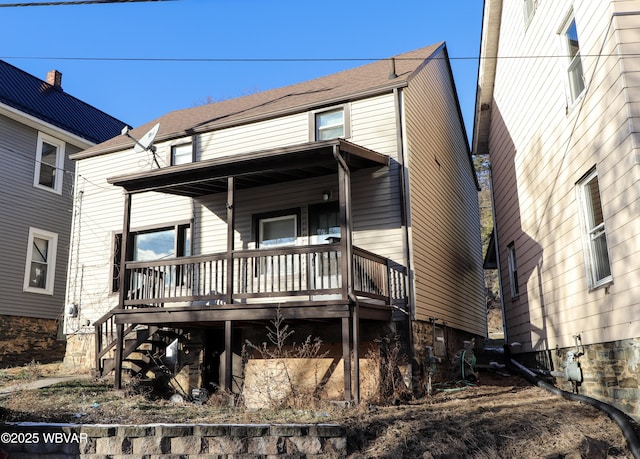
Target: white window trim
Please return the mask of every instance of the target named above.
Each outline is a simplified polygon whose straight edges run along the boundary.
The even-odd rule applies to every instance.
[[[31,227],[29,231],[25,270],[23,289],[24,292],[53,295],[56,266],[57,245],[58,239],[58,234],[51,232]],[[28,284],[31,273],[31,265],[33,254],[33,242],[34,238],[46,239],[49,242],[48,251],[46,287],[44,289],[32,287]]]
[[[587,88],[587,82],[585,78],[584,67],[582,60],[582,48],[579,52],[582,70],[583,86],[583,90],[574,98],[572,95],[570,78],[569,73],[569,68],[573,63],[569,56],[569,52],[566,36],[566,32],[573,21],[575,21],[575,15],[573,9],[570,9],[557,31],[560,43],[560,51],[561,55],[566,57],[566,60],[562,60],[564,79],[564,84],[567,102],[568,112],[583,98]]]
[[[347,139],[351,137],[350,104],[341,104],[343,105],[334,106],[316,110],[309,111],[309,141],[318,141],[317,134],[316,119],[319,114],[342,110],[343,112],[343,135],[337,138],[342,138]]]
[[[602,279],[597,280],[594,272],[595,266],[591,240],[591,229],[588,224],[589,218],[587,214],[587,201],[585,195],[585,185],[598,177],[597,169],[594,169],[577,182],[577,198],[579,205],[579,209],[580,227],[583,245],[587,282],[590,291],[608,286],[613,283],[613,278],[611,273],[612,269],[610,260],[609,247],[607,242],[607,257],[609,261],[609,268],[610,274]],[[602,223],[605,239],[607,236],[606,223]],[[600,184],[598,178],[598,191],[600,192]],[[604,208],[602,208],[603,213],[604,215]]]
[[[42,132],[38,132],[37,142],[36,157],[34,175],[34,187],[59,194],[62,194],[64,175],[65,146],[65,142],[48,135]],[[57,151],[55,169],[56,167],[55,186],[52,188],[39,184],[40,178],[43,142],[46,142],[57,147]]]

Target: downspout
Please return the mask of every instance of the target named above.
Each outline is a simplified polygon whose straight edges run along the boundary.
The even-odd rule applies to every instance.
[[[414,344],[414,332],[413,328],[414,310],[414,292],[412,278],[411,256],[409,227],[410,213],[408,198],[408,184],[405,165],[407,161],[405,157],[407,151],[404,134],[406,127],[404,123],[403,95],[398,88],[394,88],[393,93],[396,109],[396,126],[398,151],[397,158],[399,166],[400,195],[401,203],[401,224],[403,228],[403,255],[407,271],[406,278],[406,284],[408,299],[408,310],[405,315],[408,322],[408,338],[410,374],[413,375],[413,367],[416,360]]]
[[[342,248],[344,256],[347,261],[345,265],[346,269],[347,295],[353,305],[352,329],[353,367],[354,378],[352,387],[354,403],[358,404],[360,400],[359,341],[359,302],[353,290],[353,248],[352,237],[351,198],[351,189],[350,170],[347,163],[341,155],[339,145],[333,146],[333,155],[341,172],[339,175],[341,179],[339,185],[342,190],[341,197],[344,201],[345,209],[345,230],[341,237],[343,246]]]
[[[581,402],[592,406],[602,411],[608,415],[610,419],[617,423],[621,429],[631,451],[635,459],[640,459],[640,442],[634,430],[633,425],[634,421],[630,417],[620,410],[608,404],[596,399],[589,397],[564,391],[546,382],[541,380],[530,370],[512,358],[508,362],[517,369],[530,383],[546,390],[555,395],[560,396],[568,400]]]

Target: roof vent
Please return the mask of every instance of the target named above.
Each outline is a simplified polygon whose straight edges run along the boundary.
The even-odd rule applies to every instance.
[[[395,62],[395,58],[391,58],[390,61],[390,72],[388,77],[389,79],[393,79],[397,78]]]
[[[47,75],[46,82],[51,85],[57,88],[61,89],[62,73],[57,70],[52,70],[47,73]]]

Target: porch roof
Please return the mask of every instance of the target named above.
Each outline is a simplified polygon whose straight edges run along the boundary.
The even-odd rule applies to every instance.
[[[244,154],[227,156],[180,165],[108,178],[108,183],[122,187],[127,191],[133,193],[152,191],[195,197],[227,191],[227,178],[235,177],[237,190],[284,182],[332,174],[337,172],[337,161],[333,154],[336,148],[351,170],[389,165],[389,157],[342,139],[331,140],[306,143]]]

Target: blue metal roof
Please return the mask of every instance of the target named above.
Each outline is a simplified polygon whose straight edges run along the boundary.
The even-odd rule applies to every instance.
[[[120,134],[125,123],[66,93],[61,89],[27,73],[20,69],[0,60],[0,103],[4,104],[94,143],[100,143]]]

